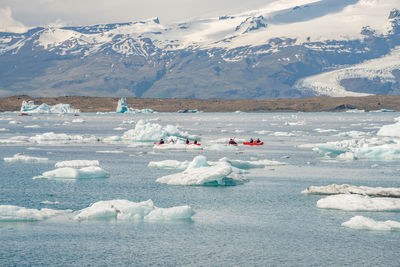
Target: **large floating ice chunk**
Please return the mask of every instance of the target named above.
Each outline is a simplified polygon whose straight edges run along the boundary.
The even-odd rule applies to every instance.
[[[163,161],[155,162],[153,161],[149,162],[148,167],[154,168],[165,169],[182,169],[182,170],[186,169],[189,165],[189,161],[183,161],[183,162],[175,160],[165,160]]]
[[[117,200],[101,201],[94,203],[88,207],[75,213],[74,219],[79,221],[83,220],[104,219],[132,220],[136,221],[141,220],[153,221],[155,220],[160,221],[183,220],[190,220],[195,213],[189,206],[183,206],[168,208],[159,208],[155,206],[151,200],[140,202],[133,202],[126,200],[115,199]]]
[[[334,195],[321,199],[317,203],[317,207],[323,209],[335,209],[347,211],[400,211],[400,198],[389,198],[381,197],[373,198],[368,196],[364,196],[351,194],[340,194],[338,195]]]
[[[154,113],[154,110],[150,109],[143,109],[141,110],[132,108],[127,104],[125,96],[118,101],[117,110],[116,108],[116,113]]]
[[[59,113],[57,114],[64,113],[80,113],[79,109],[75,109],[68,104],[62,104],[62,103],[54,105],[55,106],[50,106],[44,103],[40,105],[36,105],[35,106],[34,101],[23,101],[21,107],[20,111],[24,113]]]
[[[30,209],[18,206],[10,205],[0,205],[0,221],[4,222],[33,221],[37,221],[42,220],[59,215],[68,213],[72,212],[69,210],[56,210],[44,208],[39,210],[35,209]]]
[[[152,141],[150,142],[158,141],[161,139],[165,139],[172,136],[176,137],[194,139],[200,139],[196,136],[190,135],[186,132],[180,131],[177,127],[172,125],[168,125],[164,127],[159,124],[150,122],[145,120],[140,120],[136,123],[135,128],[127,131],[123,133],[122,139],[128,141]]]
[[[65,161],[57,162],[55,165],[56,168],[70,167],[75,168],[80,168],[92,166],[99,166],[99,161],[97,160],[72,160],[68,161]]]
[[[38,134],[29,138],[30,143],[31,142],[40,143],[90,143],[99,141],[100,139],[94,136],[72,135],[65,134],[63,133],[57,134],[53,132],[46,132],[48,133]]]
[[[97,166],[88,166],[90,167],[86,167],[78,169],[77,169],[70,167],[57,168],[57,169],[45,172],[40,176],[37,176],[33,178],[36,179],[85,179],[104,178],[108,178],[109,176],[108,172]]]
[[[357,186],[345,184],[340,185],[333,184],[326,186],[311,186],[301,192],[304,194],[329,195],[344,194],[354,194],[374,196],[387,197],[400,197],[400,188],[389,188],[377,187]]]
[[[265,160],[250,161],[238,160],[233,160],[225,157],[218,160],[221,162],[226,162],[239,169],[247,169],[260,168],[264,168],[267,166],[271,166],[286,165],[287,163],[277,161]]]
[[[400,230],[400,222],[388,220],[389,221],[376,221],[370,218],[365,217],[361,216],[355,216],[350,219],[350,220],[343,223],[342,222],[342,226],[354,229],[360,230],[364,230],[383,231]]]
[[[234,167],[226,162],[219,162],[214,165],[207,164],[207,159],[203,156],[196,156],[193,160],[186,169],[186,170],[180,173],[164,176],[156,180],[156,182],[163,183],[171,185],[193,185],[216,186],[227,186],[241,184],[247,180],[238,173],[236,172]]]
[[[17,153],[19,154],[16,154],[12,157],[5,157],[4,160],[6,162],[16,162],[33,163],[40,163],[47,162],[48,160],[48,158],[33,157],[21,154]]]
[[[399,117],[395,120],[398,121],[394,124],[389,125],[385,125],[381,127],[377,134],[379,136],[387,136],[396,137],[400,137],[400,117]]]

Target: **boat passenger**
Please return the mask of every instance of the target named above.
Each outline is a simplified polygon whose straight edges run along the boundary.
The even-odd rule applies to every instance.
[[[159,144],[164,144],[164,140],[162,139],[160,139]]]
[[[250,143],[254,143],[254,141],[252,137],[249,142]]]
[[[261,143],[261,140],[258,138],[256,141],[256,143]]]
[[[197,140],[193,140],[195,141],[192,143],[197,144]]]
[[[186,139],[186,144],[188,145],[190,143],[188,139]]]

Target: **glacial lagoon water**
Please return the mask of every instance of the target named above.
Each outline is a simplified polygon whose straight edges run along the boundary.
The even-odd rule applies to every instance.
[[[76,221],[69,215],[54,216],[40,221],[16,221],[11,219],[0,221],[0,261],[2,266],[88,266],[149,266],[153,265],[170,266],[394,266],[400,266],[400,231],[381,231],[359,230],[343,227],[342,223],[356,216],[364,216],[379,221],[400,221],[400,212],[346,211],[317,208],[316,202],[326,196],[301,194],[309,186],[324,186],[332,184],[348,184],[373,187],[400,187],[400,161],[381,158],[340,159],[334,156],[317,154],[312,148],[317,144],[352,139],[373,138],[383,125],[393,124],[400,114],[395,112],[375,113],[208,113],[186,114],[167,113],[151,114],[81,114],[78,118],[71,115],[39,114],[18,117],[16,113],[0,113],[0,205],[12,205],[32,209],[48,209],[79,211],[98,201],[121,199],[137,202],[152,200],[156,207],[167,208],[188,205],[196,214],[188,220],[121,220],[114,218]],[[204,155],[212,163],[226,156],[232,160],[274,160],[287,164],[247,170],[243,175],[249,181],[235,186],[191,186],[171,185],[154,182],[159,178],[183,170],[148,168],[148,162],[165,160],[192,161],[197,155]],[[155,150],[151,142],[141,143],[116,139],[106,142],[110,136],[122,136],[124,132],[134,128],[140,119],[165,126],[173,125],[191,134],[200,136],[203,150]],[[53,169],[57,161],[78,160],[98,160],[101,168],[109,174],[109,178],[87,179],[31,179]],[[91,137],[86,140],[64,140],[40,141],[28,137],[49,133]],[[239,146],[233,149],[223,145],[233,136],[239,141],[260,137],[265,143],[259,147]],[[2,159],[18,153],[33,157],[48,158],[46,162],[6,162]],[[393,145],[393,140],[387,140],[387,146]]]

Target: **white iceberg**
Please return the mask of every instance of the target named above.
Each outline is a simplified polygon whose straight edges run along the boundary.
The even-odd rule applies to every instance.
[[[206,157],[200,155],[194,158],[187,168],[183,172],[175,174],[168,175],[157,179],[156,182],[163,183],[171,185],[192,185],[215,186],[228,186],[241,184],[247,180],[238,173],[233,166],[226,162],[218,162],[214,165],[208,164]]]
[[[225,144],[215,144],[205,147],[206,150],[215,151],[237,151],[238,149],[238,147],[233,145]]]
[[[0,205],[0,222],[8,222],[31,221],[38,221],[50,218],[59,215],[66,214],[72,212],[69,210],[56,210],[44,208],[40,209],[41,210],[35,209],[30,209],[18,206],[10,205]]]
[[[38,134],[29,138],[30,143],[31,142],[40,143],[91,143],[100,141],[100,139],[94,136],[72,135],[65,134],[63,133],[57,134],[53,132],[46,132],[48,133]]]
[[[125,96],[118,101],[117,109],[116,107],[116,113],[154,113],[154,110],[150,109],[140,109],[142,110],[132,108],[127,104]]]
[[[183,170],[187,168],[188,167],[190,162],[188,161],[183,161],[183,162],[175,160],[166,160],[157,162],[153,161],[149,162],[148,167],[154,168],[165,169],[179,169]]]
[[[190,206],[181,206],[169,208],[159,208],[155,206],[151,200],[140,202],[132,202],[127,200],[115,199],[117,200],[101,201],[92,204],[87,208],[81,210],[75,213],[74,219],[79,221],[86,220],[111,219],[140,221],[142,220],[147,221],[160,221],[183,220],[190,220],[195,213]]]
[[[260,168],[264,168],[267,166],[273,166],[286,165],[287,163],[277,161],[267,160],[248,161],[240,160],[234,160],[224,157],[219,160],[219,162],[226,162],[239,169],[247,169]]]
[[[48,158],[32,157],[18,153],[14,155],[12,156],[14,157],[5,157],[4,160],[6,162],[14,163],[14,162],[33,163],[40,163],[47,162],[48,160]]]
[[[348,194],[355,194],[372,196],[387,197],[400,197],[400,188],[391,188],[377,187],[357,186],[346,184],[339,185],[335,184],[333,184],[326,186],[311,186],[300,193],[306,194],[325,195]]]
[[[21,107],[20,112],[23,113],[47,113],[47,114],[51,113],[55,113],[59,114],[64,113],[80,113],[79,109],[75,109],[68,104],[62,104],[62,103],[51,106],[44,103],[40,105],[36,105],[35,106],[34,101],[23,101]]]
[[[88,166],[90,167],[86,167],[78,169],[70,167],[57,168],[57,169],[49,171],[44,172],[41,176],[36,176],[32,178],[34,179],[87,179],[104,178],[108,178],[109,176],[108,172],[107,172],[100,167],[96,166]]]
[[[187,138],[192,140],[196,139],[199,140],[198,136],[190,135],[186,132],[180,131],[177,127],[172,125],[168,125],[164,127],[159,124],[150,122],[145,120],[139,120],[136,124],[134,129],[129,130],[123,133],[122,140],[129,141],[138,141],[151,142],[158,141],[161,139],[165,139],[168,137],[177,137],[186,139]]]
[[[378,136],[385,136],[396,137],[400,137],[400,117],[399,117],[394,120],[398,121],[394,124],[388,125],[383,125],[377,133]]]
[[[398,230],[400,230],[400,222],[388,220],[389,221],[376,221],[370,218],[365,217],[361,216],[355,216],[350,219],[350,220],[343,223],[342,222],[342,226],[354,229],[361,230],[386,231]]]
[[[317,203],[317,207],[323,209],[335,209],[347,211],[400,211],[400,198],[395,198],[379,197],[373,198],[373,197],[351,194],[341,194],[329,196],[319,200]]]
[[[72,160],[68,161],[65,161],[57,162],[55,165],[56,168],[70,167],[75,168],[80,168],[92,166],[99,166],[99,161],[97,160]]]

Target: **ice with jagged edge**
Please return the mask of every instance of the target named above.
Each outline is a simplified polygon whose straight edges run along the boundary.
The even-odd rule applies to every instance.
[[[44,103],[40,105],[36,105],[35,106],[34,101],[23,101],[20,110],[21,113],[42,113],[49,114],[56,113],[54,114],[71,113],[80,113],[79,109],[74,109],[71,105],[67,104],[62,104],[62,103],[51,106]]]
[[[368,138],[365,137],[361,138],[364,134],[356,133],[348,133],[356,138],[346,140],[329,142],[321,144],[314,145],[313,150],[317,153],[323,156],[327,156],[342,160],[366,159],[375,160],[400,160],[400,117],[395,119],[396,123],[389,125],[385,125],[380,128],[375,136]]]
[[[109,140],[118,141],[117,140],[135,142],[133,141],[148,142],[153,142],[158,141],[161,139],[166,139],[170,137],[175,139],[180,138],[186,139],[187,138],[191,140],[201,140],[197,135],[191,135],[187,132],[179,130],[177,126],[169,125],[163,126],[157,123],[153,123],[149,121],[145,120],[139,120],[136,124],[134,129],[128,130],[123,133],[122,137],[109,137]]]
[[[119,100],[118,99],[118,104],[116,109],[116,113],[154,113],[154,110],[150,109],[136,109],[132,108],[127,104],[126,99],[127,98],[123,97]]]
[[[194,158],[192,162],[190,162],[184,171],[179,173],[168,175],[157,179],[156,182],[172,185],[191,185],[214,186],[229,186],[242,184],[248,180],[243,175],[244,171],[241,169],[258,168],[267,164],[277,164],[277,162],[269,161],[261,161],[254,163],[237,160],[230,160],[226,158],[223,158],[216,162],[208,162],[206,156],[200,155]],[[173,165],[184,168],[175,162],[168,167],[172,167]],[[158,164],[159,168],[162,164]]]
[[[135,221],[174,221],[191,220],[191,218],[195,213],[190,206],[177,206],[169,208],[160,208],[155,206],[152,200],[149,200],[141,202],[133,202],[121,199],[114,199],[116,200],[99,201],[90,205],[89,207],[74,212],[71,210],[57,210],[45,208],[39,209],[33,209],[11,205],[0,205],[0,222],[22,222],[39,221],[62,215],[66,215],[76,221],[108,219],[113,219]]]
[[[342,226],[354,229],[361,230],[383,231],[400,231],[400,222],[390,220],[384,221],[376,221],[370,218],[369,218],[362,216],[355,216],[350,219],[350,220],[343,223],[342,222]]]
[[[13,163],[17,162],[26,163],[43,163],[48,161],[48,158],[33,157],[19,153],[15,154],[14,153],[13,157],[4,157],[4,161],[7,162]]]
[[[152,200],[149,200],[141,202],[132,202],[127,200],[117,199],[116,200],[100,201],[92,204],[87,208],[81,210],[75,213],[74,220],[80,221],[85,220],[112,219],[139,221],[160,221],[183,220],[190,220],[195,213],[190,206],[179,206],[168,208],[160,208],[155,206]]]
[[[400,198],[376,197],[372,197],[353,194],[339,194],[337,195],[332,195],[319,200],[317,203],[317,207],[323,209],[334,209],[346,211],[400,211]]]
[[[41,176],[36,176],[32,179],[88,179],[105,178],[109,178],[109,173],[100,167],[99,166],[99,162],[96,160],[74,160],[70,161],[65,161],[59,162],[55,164],[56,169],[44,172]]]
[[[35,209],[31,209],[18,206],[10,205],[0,205],[0,222],[10,222],[33,221],[39,221],[43,220],[60,215],[70,213],[70,210],[57,210],[45,208],[39,209],[41,210]]]
[[[311,186],[301,192],[304,194],[325,195],[348,194],[355,194],[372,196],[387,197],[400,197],[400,188],[391,188],[377,187],[357,186],[346,184],[339,185],[335,184],[333,184],[326,186]]]
[[[48,132],[41,134],[37,134],[34,136],[28,138],[29,142],[38,143],[40,144],[45,143],[51,144],[56,143],[92,143],[100,141],[101,140],[97,137],[92,135],[88,136],[84,135],[72,135],[61,133]]]

